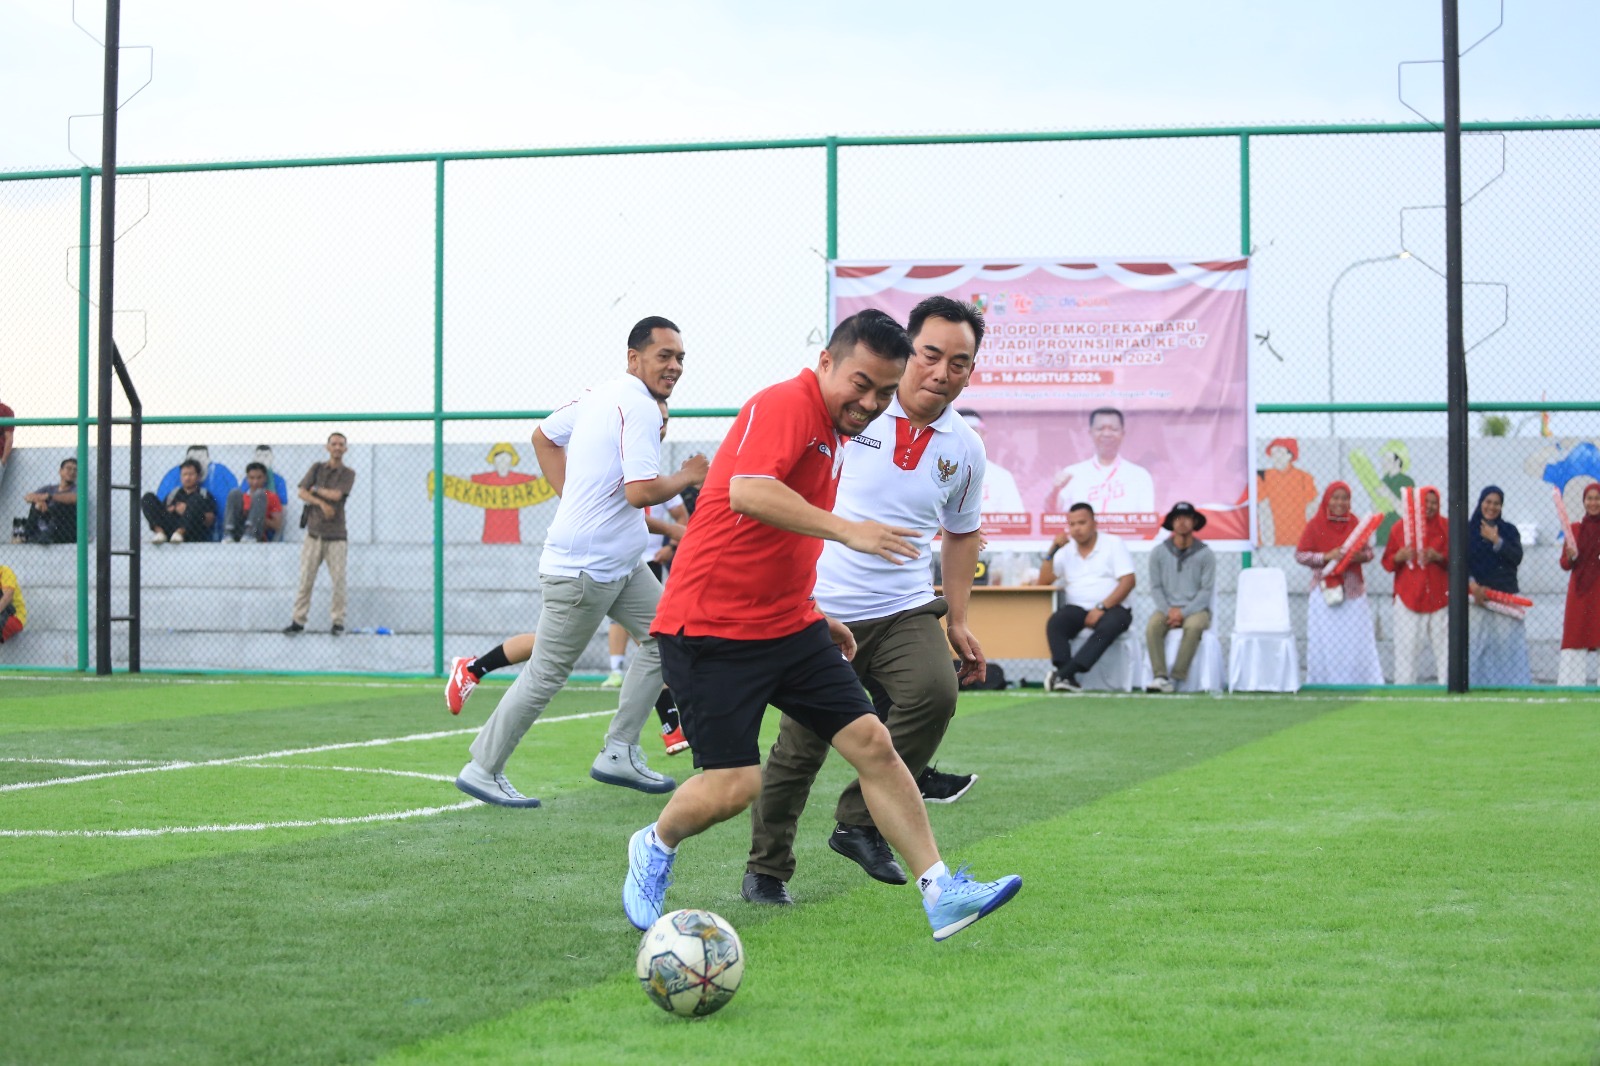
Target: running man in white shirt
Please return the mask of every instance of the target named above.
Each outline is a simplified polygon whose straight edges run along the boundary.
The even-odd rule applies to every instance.
[[[1046,677],[1045,690],[1075,693],[1083,691],[1077,676],[1089,670],[1119,636],[1131,626],[1131,610],[1124,604],[1137,582],[1131,556],[1120,537],[1097,531],[1094,509],[1086,503],[1076,503],[1068,513],[1068,537],[1058,535],[1044,555],[1037,585],[1063,585],[1067,603],[1052,614],[1045,627],[1054,667]],[[1093,631],[1075,655],[1070,643],[1085,627]]]
[[[967,622],[967,609],[981,541],[980,497],[986,468],[983,440],[951,406],[969,381],[985,324],[973,306],[937,295],[921,302],[911,313],[908,330],[914,350],[886,413],[846,447],[833,514],[850,521],[869,519],[916,531],[917,557],[903,563],[825,543],[818,565],[814,595],[818,608],[831,619],[846,623],[858,647],[852,664],[858,676],[875,680],[889,696],[887,723],[895,750],[929,797],[930,763],[955,712],[959,678],[984,679],[987,661]],[[829,743],[786,714],[762,772],[762,789],[752,808],[752,844],[741,894],[752,903],[791,904],[786,884],[795,871],[794,837],[813,782],[828,753]],[[871,817],[857,780],[841,796],[829,845],[882,883],[906,884],[907,876]],[[944,599],[934,595],[930,545],[943,527]],[[951,800],[970,786],[976,775],[967,775],[941,794]],[[960,675],[951,665],[953,647],[961,664]],[[938,620],[948,614],[948,639]]]
[[[1105,407],[1094,410],[1089,417],[1090,434],[1096,454],[1090,458],[1063,468],[1056,476],[1046,502],[1046,510],[1055,513],[1068,512],[1075,503],[1087,503],[1099,514],[1154,513],[1156,504],[1153,480],[1148,470],[1119,456],[1125,430],[1124,413],[1117,408]]]
[[[651,770],[637,741],[662,685],[659,650],[649,631],[661,594],[661,584],[640,559],[648,535],[639,508],[663,502],[704,481],[709,464],[703,454],[691,456],[677,473],[663,476],[659,469],[662,417],[656,402],[668,399],[684,368],[684,348],[678,328],[667,319],[652,316],[637,323],[628,337],[627,371],[553,413],[534,431],[533,442],[542,472],[563,493],[544,545],[538,573],[543,602],[530,663],[512,684],[471,745],[472,757],[455,781],[458,789],[483,801],[509,807],[537,807],[539,800],[521,794],[504,775],[505,764],[525,733],[567,681],[573,665],[607,614],[629,630],[641,646],[619,694],[620,707],[589,775],[597,780],[654,793],[670,792],[677,783]]]

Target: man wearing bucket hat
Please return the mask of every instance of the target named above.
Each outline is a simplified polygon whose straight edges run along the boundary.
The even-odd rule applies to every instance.
[[[1166,515],[1162,527],[1173,534],[1151,550],[1149,576],[1155,610],[1146,626],[1146,642],[1154,676],[1148,691],[1171,694],[1186,677],[1202,636],[1211,623],[1211,606],[1215,585],[1215,557],[1210,548],[1194,536],[1206,523],[1206,517],[1188,501],[1177,501]],[[1177,657],[1168,671],[1165,646],[1167,633],[1181,628],[1182,637]]]

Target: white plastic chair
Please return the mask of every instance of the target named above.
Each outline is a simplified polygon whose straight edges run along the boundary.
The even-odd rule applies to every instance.
[[[1300,685],[1300,669],[1297,646],[1291,624],[1285,573],[1281,569],[1252,567],[1240,570],[1234,624],[1229,659],[1228,686],[1231,691],[1297,692]]]
[[[1131,628],[1116,638],[1092,668],[1078,675],[1078,680],[1086,690],[1133,692],[1140,656],[1134,644],[1136,626]],[[1092,630],[1086,629],[1072,640],[1072,648],[1075,654],[1092,634]]]
[[[1189,675],[1177,684],[1177,692],[1222,692],[1225,683],[1224,663],[1221,643],[1215,632],[1215,625],[1218,615],[1214,590],[1209,610],[1213,623],[1202,634],[1199,647],[1191,664]],[[1130,628],[1130,634],[1136,630],[1142,651],[1138,656],[1139,670],[1138,687],[1147,690],[1154,678],[1154,673],[1144,638],[1144,629],[1136,617],[1134,626]],[[1174,629],[1165,634],[1164,649],[1169,668],[1176,658],[1182,641],[1182,630]]]

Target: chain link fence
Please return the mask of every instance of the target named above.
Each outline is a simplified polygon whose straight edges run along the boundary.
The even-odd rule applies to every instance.
[[[138,513],[140,659],[145,669],[434,673],[536,623],[538,551],[556,503],[533,458],[528,435],[541,414],[622,367],[628,326],[651,313],[680,322],[689,352],[665,454],[670,464],[718,445],[733,412],[751,393],[811,362],[827,331],[827,258],[1250,256],[1259,548],[1221,559],[1214,631],[1229,649],[1241,567],[1284,570],[1299,661],[1315,683],[1363,683],[1353,663],[1373,652],[1385,683],[1414,677],[1395,663],[1394,577],[1380,562],[1393,522],[1387,519],[1363,572],[1372,637],[1310,632],[1313,573],[1295,547],[1329,483],[1345,481],[1357,515],[1393,513],[1405,479],[1446,492],[1442,137],[1416,126],[818,140],[735,145],[657,146],[124,169],[118,180],[117,340],[144,405],[141,486],[110,498],[113,547],[124,550]],[[1531,683],[1557,683],[1567,584],[1552,488],[1561,476],[1576,520],[1585,478],[1600,477],[1600,401],[1580,383],[1600,344],[1595,305],[1600,123],[1472,125],[1463,152],[1467,347],[1475,409],[1468,505],[1496,484],[1525,547],[1518,572]],[[14,519],[13,541],[0,550],[26,605],[26,627],[0,649],[0,668],[89,669],[94,627],[92,377],[98,178],[76,171],[0,176],[0,400],[16,412],[15,450],[0,476],[0,516]],[[288,637],[301,575],[300,482],[325,461],[330,433],[344,434],[356,480],[347,511],[346,603],[336,616],[328,567],[317,571],[302,632]],[[202,515],[175,545],[167,522],[186,459],[197,462]],[[79,464],[73,536],[63,536],[63,459]],[[127,614],[127,558],[113,559],[113,614]],[[603,632],[578,663],[590,675],[609,670]],[[112,480],[128,482],[127,427],[117,426]],[[1410,657],[1419,683],[1437,679],[1427,641]],[[993,573],[1020,581],[1027,566],[996,550]],[[1010,676],[1039,681],[1047,661],[1008,661]],[[113,658],[128,661],[130,625],[114,623]],[[268,514],[246,514],[253,476]],[[1150,605],[1135,591],[1136,643]],[[44,510],[26,498],[50,489]]]

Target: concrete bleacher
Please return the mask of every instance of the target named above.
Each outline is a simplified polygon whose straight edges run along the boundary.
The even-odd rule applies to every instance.
[[[141,660],[145,668],[229,670],[349,670],[367,672],[426,672],[432,670],[434,639],[433,553],[427,545],[352,544],[348,564],[347,634],[336,638],[329,631],[330,583],[325,569],[318,575],[306,631],[290,638],[280,631],[289,622],[298,574],[299,544],[194,544],[153,546],[141,547]],[[450,545],[446,550],[445,641],[447,655],[483,653],[508,636],[534,628],[538,617],[537,549],[519,545]],[[77,664],[75,546],[8,545],[0,554],[18,575],[30,615],[24,636],[0,648],[0,664],[73,667]],[[578,661],[578,673],[603,673],[607,669],[605,634],[601,630]],[[127,659],[127,625],[113,626],[113,655],[120,667]],[[113,614],[125,612],[125,598],[113,601]],[[113,566],[120,575],[126,563],[115,559]],[[391,636],[363,631],[389,628]]]

